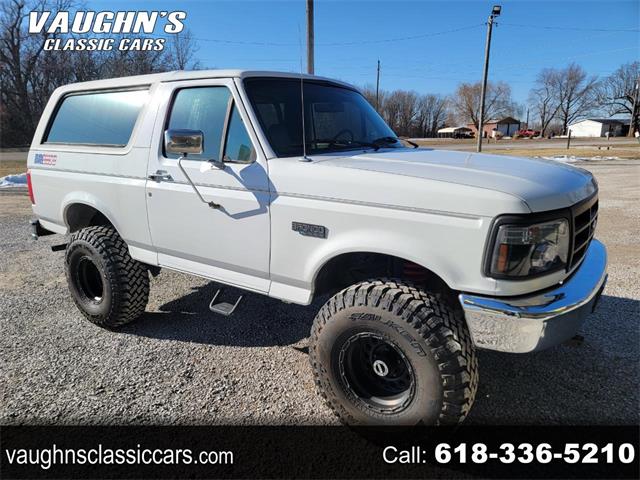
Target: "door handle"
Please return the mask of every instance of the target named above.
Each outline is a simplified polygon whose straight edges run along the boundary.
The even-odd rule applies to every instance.
[[[165,181],[172,182],[173,180],[172,176],[166,171],[162,170],[159,170],[154,173],[149,175],[148,174],[148,179],[158,182]]]

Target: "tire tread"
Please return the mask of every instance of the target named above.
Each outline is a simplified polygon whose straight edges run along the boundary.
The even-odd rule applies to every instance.
[[[443,425],[453,425],[463,421],[472,407],[477,390],[479,377],[477,355],[462,312],[450,306],[442,296],[428,292],[400,279],[376,278],[347,287],[332,297],[320,310],[315,318],[311,333],[309,354],[315,382],[318,390],[333,413],[345,423],[353,423],[353,418],[336,398],[327,380],[325,368],[319,363],[318,347],[323,328],[339,310],[356,306],[366,306],[380,308],[390,312],[401,318],[424,339],[426,345],[437,360],[443,388],[442,409],[436,424]]]
[[[148,301],[149,289],[149,277],[147,269],[139,262],[130,257],[127,245],[113,227],[105,226],[90,226],[73,233],[67,248],[67,260],[76,243],[81,242],[86,242],[94,248],[104,263],[105,267],[114,273],[110,277],[113,298],[110,311],[105,315],[92,315],[86,312],[74,296],[74,301],[80,310],[88,320],[103,327],[114,328],[130,323],[139,317],[145,310]],[[67,267],[67,275],[70,275]]]

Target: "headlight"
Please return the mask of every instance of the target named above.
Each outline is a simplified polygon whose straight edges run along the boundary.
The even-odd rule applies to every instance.
[[[505,224],[498,227],[493,248],[489,272],[491,276],[500,277],[522,277],[533,276],[557,270],[566,267],[568,256],[570,239],[569,234],[569,224],[565,218],[529,225],[513,225]]]

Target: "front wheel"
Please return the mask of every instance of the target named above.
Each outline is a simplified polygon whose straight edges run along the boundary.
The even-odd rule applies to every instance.
[[[355,425],[432,425],[455,424],[464,420],[473,403],[478,383],[478,373],[476,353],[462,314],[440,297],[399,281],[389,280],[375,280],[356,284],[338,293],[325,304],[315,318],[311,337],[310,358],[317,386],[330,407],[344,423]]]

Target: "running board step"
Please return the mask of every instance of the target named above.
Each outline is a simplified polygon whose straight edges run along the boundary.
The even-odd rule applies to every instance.
[[[218,297],[222,289],[218,289],[216,293],[210,303],[209,308],[212,312],[225,316],[229,316],[232,315],[240,303],[243,297],[241,294],[234,304],[226,302],[222,302],[215,304],[214,303]]]

